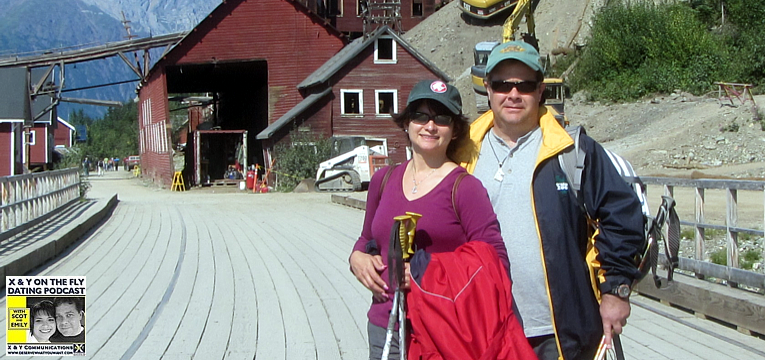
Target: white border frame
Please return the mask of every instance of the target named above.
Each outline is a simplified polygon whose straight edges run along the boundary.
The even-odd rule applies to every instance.
[[[375,90],[375,111],[377,116],[384,117],[390,117],[391,115],[387,113],[380,113],[380,93],[393,93],[393,113],[398,113],[398,89],[382,89],[380,90]]]
[[[364,116],[363,95],[363,89],[341,89],[340,91],[341,95],[340,100],[340,111],[342,116]],[[359,113],[345,113],[345,93],[354,93],[358,94],[359,104]]]
[[[375,64],[397,64],[397,42],[393,37],[389,36],[379,36],[381,37],[375,40],[374,61]],[[392,59],[378,59],[379,40],[381,39],[391,40],[392,50],[391,48],[392,55]]]

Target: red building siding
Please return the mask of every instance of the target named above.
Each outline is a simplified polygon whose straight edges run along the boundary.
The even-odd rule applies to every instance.
[[[220,62],[257,59],[268,61],[269,113],[269,124],[276,120],[303,99],[296,89],[296,85],[319,67],[342,48],[346,44],[339,33],[321,24],[319,17],[312,17],[302,10],[300,5],[287,0],[245,0],[230,13],[214,12],[210,23],[204,23],[185,39],[183,43],[167,57],[167,61],[176,65]]]
[[[296,85],[323,64],[343,47],[346,42],[339,31],[324,24],[322,19],[309,13],[298,3],[288,0],[229,0],[223,3],[192,31],[189,35],[155,66],[151,77],[139,93],[142,103],[151,98],[151,118],[145,126],[141,121],[142,140],[152,132],[143,128],[168,120],[167,88],[164,74],[165,67],[186,64],[214,64],[222,62],[265,60],[268,66],[268,124],[272,123],[304,99],[297,90]],[[172,152],[158,152],[148,151],[145,156],[142,149],[142,168],[145,174],[161,185],[170,185],[172,178]]]
[[[6,122],[0,122],[0,176],[7,176],[14,175],[13,170],[13,162],[14,160],[13,155],[15,151],[14,142],[14,137],[13,128],[14,124]]]
[[[148,83],[139,92],[140,101],[139,108],[139,128],[141,160],[141,169],[143,176],[151,178],[157,185],[170,187],[174,170],[172,166],[172,151],[170,143],[170,135],[167,129],[168,125],[169,111],[167,105],[167,93],[165,85],[164,73],[154,73]]]
[[[422,0],[422,16],[415,16],[413,13],[413,4],[414,0],[400,0],[401,6],[400,10],[402,31],[408,31],[414,27],[427,17],[435,12],[436,4],[441,4],[444,0]],[[336,25],[339,30],[345,32],[357,32],[359,33],[363,31],[363,19],[357,14],[358,10],[357,6],[358,0],[337,0],[341,7],[338,11],[342,10],[342,15],[336,17]]]
[[[49,154],[52,150],[51,146],[48,142],[48,128],[50,125],[42,123],[35,123],[30,132],[34,131],[34,145],[30,145],[30,163],[42,165],[49,162]]]
[[[376,114],[376,102],[375,90],[389,90],[396,89],[397,95],[398,113],[405,108],[408,96],[414,84],[421,80],[430,79],[438,79],[438,76],[401,46],[397,43],[396,50],[397,63],[393,64],[374,64],[374,45],[370,45],[357,57],[358,61],[347,65],[353,68],[348,71],[340,71],[333,81],[333,91],[335,99],[332,103],[332,111],[335,115],[332,123],[333,135],[363,135],[369,137],[379,137],[388,139],[388,145],[389,155],[393,163],[399,163],[406,160],[406,148],[409,144],[408,139],[403,130],[397,127],[390,116]],[[362,97],[363,115],[343,115],[340,107],[341,89],[359,89],[363,91]]]
[[[72,147],[72,141],[74,130],[63,123],[59,121],[58,125],[54,132],[54,146],[62,145],[66,147]]]

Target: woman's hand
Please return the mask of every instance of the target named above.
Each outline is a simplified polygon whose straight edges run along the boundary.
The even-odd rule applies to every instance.
[[[387,301],[389,298],[387,293],[388,287],[380,275],[386,268],[380,255],[370,255],[360,251],[354,251],[350,258],[350,263],[351,269],[358,281],[371,291],[376,301]]]

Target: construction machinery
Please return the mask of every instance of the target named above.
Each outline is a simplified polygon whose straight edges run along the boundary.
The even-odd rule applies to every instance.
[[[486,19],[510,7],[519,2],[516,0],[460,0],[460,7],[464,13],[468,16],[482,19]]]
[[[531,44],[538,49],[533,13],[531,6],[531,0],[519,0],[514,2],[516,6],[503,25],[502,43],[516,40],[516,36],[519,32],[519,26],[524,16],[526,20],[527,33],[520,33],[521,40]],[[475,65],[471,67],[472,85],[476,93],[486,96],[487,92],[483,82],[486,75],[485,71],[488,57],[494,47],[501,42],[491,41],[477,43],[474,49],[474,57]],[[564,109],[566,90],[563,80],[559,78],[544,78],[546,88],[545,95],[545,103],[559,121],[564,125],[569,123],[565,116]],[[549,62],[548,56],[541,55],[540,61],[546,73]],[[477,0],[460,0],[464,2],[471,2]]]
[[[369,138],[361,136],[339,136],[331,138],[331,159],[321,163],[318,168],[314,187],[316,191],[358,191],[367,186],[374,172],[387,165],[388,161],[387,140],[378,138]]]

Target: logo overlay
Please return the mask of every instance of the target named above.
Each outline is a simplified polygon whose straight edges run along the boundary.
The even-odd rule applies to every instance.
[[[85,312],[86,276],[6,276],[6,313],[7,317],[6,332],[6,356],[85,356]]]

